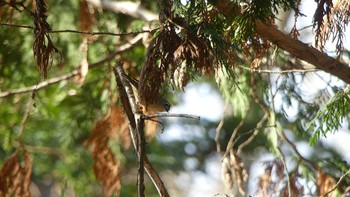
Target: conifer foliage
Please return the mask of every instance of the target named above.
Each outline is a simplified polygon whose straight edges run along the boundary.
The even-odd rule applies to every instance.
[[[350,160],[334,146],[326,145],[326,137],[340,133],[349,135],[350,101],[350,68],[347,27],[350,21],[350,0],[315,0],[311,16],[304,13],[303,8],[311,4],[306,0],[195,0],[181,1],[161,0],[146,2],[102,0],[56,1],[34,0],[0,0],[0,196],[39,196],[49,196],[45,185],[60,195],[131,196],[182,196],[189,192],[175,187],[172,175],[183,172],[194,173],[185,168],[188,161],[196,161],[192,171],[205,172],[212,155],[219,155],[221,167],[221,188],[226,188],[211,195],[240,196],[344,196],[350,195]],[[151,106],[162,94],[176,106],[176,94],[186,92],[187,84],[195,81],[206,82],[217,88],[226,104],[220,121],[196,120],[192,122],[182,118],[194,118],[189,114],[143,115],[141,103]],[[166,141],[156,137],[166,131],[174,122],[168,121],[168,117],[180,119],[178,128],[189,133],[178,139]],[[124,73],[139,80],[137,95],[122,78]],[[311,17],[310,24],[301,23],[302,18]],[[260,174],[252,167],[259,164],[263,170]],[[314,43],[305,43],[300,40],[311,37]],[[203,131],[200,136],[193,134],[199,130]],[[300,145],[309,143],[308,149]]]

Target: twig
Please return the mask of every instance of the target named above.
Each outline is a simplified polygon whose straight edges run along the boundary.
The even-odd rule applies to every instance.
[[[79,74],[78,68],[69,73],[61,76],[52,78],[42,82],[36,85],[34,85],[27,87],[10,90],[6,92],[0,92],[0,98],[5,97],[12,96],[10,95],[25,93],[30,92],[34,90],[38,90],[59,82],[65,80],[67,80]],[[91,64],[89,64],[89,69],[91,69],[103,64],[103,63],[107,62],[111,60],[116,56],[130,49],[141,40],[143,36],[141,35],[137,35],[136,37],[132,39],[127,43],[119,47],[119,49],[103,59]]]
[[[243,118],[242,118],[238,125],[236,126],[231,136],[226,148],[226,149],[225,153],[223,157],[224,159],[233,147],[235,138],[239,130],[243,125],[245,121],[248,116],[247,115]],[[248,108],[246,114],[247,114],[250,109],[251,108]]]
[[[275,125],[272,125],[270,126],[257,127],[241,134],[237,137],[231,147],[232,148],[241,137],[247,135],[251,133],[254,133],[254,131],[261,129],[265,128],[264,129],[268,128],[275,127]]]
[[[144,119],[142,115],[136,113],[137,109],[137,105],[135,99],[130,83],[123,77],[125,74],[123,68],[123,63],[119,61],[118,65],[113,68],[113,71],[115,75],[118,89],[123,108],[124,112],[126,113],[130,123],[131,128],[130,129],[132,139],[138,158],[138,163],[137,186],[137,191],[138,197],[144,197],[144,168],[145,148],[144,125]]]
[[[270,117],[270,113],[268,108],[261,100],[257,95],[256,92],[256,80],[254,75],[252,75],[251,78],[250,84],[252,88],[251,94],[255,101],[265,113],[262,119],[256,124],[257,128],[258,128],[262,127],[265,121]],[[237,150],[237,154],[239,155],[242,149],[254,139],[257,135],[259,131],[258,129],[254,131],[254,132],[246,141],[239,145],[238,149]]]
[[[52,78],[42,82],[36,85],[31,86],[27,87],[10,90],[9,91],[0,93],[0,98],[5,97],[7,97],[16,94],[31,92],[32,91],[41,89],[48,86],[59,82],[65,80],[69,79],[77,75],[79,71],[75,70],[70,73],[57,77]]]
[[[135,31],[122,33],[102,32],[94,32],[84,31],[65,29],[67,30],[52,30],[45,33],[48,33],[54,34],[57,33],[73,33],[78,34],[97,35],[103,35],[118,36],[122,36],[139,34],[144,33],[151,33],[159,29],[160,28],[156,28],[152,29],[139,31]],[[0,25],[4,26],[20,28],[31,29],[35,29],[35,27],[26,25],[20,25],[5,23],[0,23]]]
[[[215,135],[216,148],[218,153],[221,152],[220,140],[220,136],[221,130],[224,124],[225,114],[227,107],[228,109],[228,104],[226,101],[224,109],[221,115],[221,119],[216,129],[216,137]]]
[[[311,161],[303,157],[297,149],[295,144],[292,143],[287,137],[284,132],[281,132],[282,136],[281,134],[282,140],[285,140],[291,147],[300,160],[302,160],[311,166],[312,168],[316,169],[320,168],[318,166]]]
[[[80,34],[97,35],[103,35],[120,36],[133,35],[143,33],[151,33],[159,29],[160,28],[154,28],[154,29],[138,31],[127,32],[125,33],[121,33],[103,32],[90,32],[86,31],[70,30],[58,30],[50,31],[47,33],[75,33]]]
[[[260,127],[261,128],[265,128],[262,126],[264,122],[268,119],[268,115],[266,113],[261,120],[256,124],[257,126],[253,133],[248,139],[238,146],[237,151],[237,155],[241,155],[240,154],[243,148],[247,145],[258,135]]]
[[[130,125],[129,126],[130,135],[135,149],[139,159],[142,159],[143,161],[144,168],[147,173],[152,181],[158,192],[160,196],[169,197],[169,195],[161,179],[158,174],[153,167],[151,163],[150,163],[146,154],[142,157],[140,156],[138,135],[136,131],[137,124],[136,123],[137,117],[142,117],[136,113],[133,113],[133,107],[136,107],[136,101],[131,101],[133,96],[128,93],[124,88],[131,88],[129,83],[124,84],[122,76],[124,72],[121,61],[113,70],[116,77],[117,84],[124,112],[125,112],[129,120]]]
[[[138,189],[138,197],[143,197],[145,196],[144,191],[145,190],[144,183],[144,161],[143,163],[145,156],[145,143],[146,145],[145,138],[144,127],[145,125],[143,117],[139,115],[136,115],[137,130],[138,142],[138,183],[137,181]]]
[[[64,156],[64,155],[59,149],[51,147],[39,146],[35,146],[24,144],[21,145],[19,142],[15,141],[12,143],[13,147],[17,148],[21,146],[23,146],[28,152],[35,153],[41,153],[55,155],[61,158],[65,157]]]
[[[283,70],[279,71],[263,69],[254,69],[239,65],[235,65],[237,66],[252,73],[262,73],[279,74],[285,74],[298,72],[301,73],[313,72],[320,71],[320,69],[297,69]]]
[[[20,25],[5,23],[0,23],[0,25],[4,26],[13,27],[19,28],[30,29],[34,29],[34,27],[32,26],[24,25]]]
[[[285,159],[285,157],[281,149],[279,148],[281,147],[277,147],[278,150],[280,155],[281,155],[281,158],[280,158],[284,167],[287,178],[288,195],[288,197],[289,197],[293,196],[291,194],[291,188],[290,177],[288,171],[287,165]]]
[[[156,118],[167,117],[181,117],[191,119],[200,120],[200,116],[191,115],[185,114],[179,114],[163,113],[157,113],[159,114],[149,115],[143,115],[148,119]]]
[[[24,131],[25,124],[28,118],[30,111],[31,107],[33,104],[34,103],[35,91],[34,91],[30,97],[25,109],[25,110],[20,126],[18,137],[18,143],[19,143],[21,147],[22,145],[22,135]]]

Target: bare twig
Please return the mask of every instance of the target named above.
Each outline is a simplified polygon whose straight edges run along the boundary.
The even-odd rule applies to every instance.
[[[6,23],[0,23],[1,26],[15,27],[18,28],[30,29],[34,29],[34,27],[33,26],[23,25],[12,24]]]
[[[144,117],[137,113],[137,105],[135,99],[134,94],[132,90],[131,85],[123,76],[125,75],[122,62],[119,62],[117,66],[115,66],[113,70],[116,78],[119,94],[122,104],[124,112],[126,113],[130,123],[130,131],[132,139],[138,158],[138,164],[137,185],[138,197],[144,197],[144,167],[145,149],[144,123]]]
[[[30,111],[31,108],[34,102],[35,92],[35,90],[30,97],[25,109],[25,110],[20,126],[18,137],[18,141],[21,146],[22,144],[22,135],[24,131],[25,124],[28,118]]]
[[[320,69],[298,69],[282,70],[278,71],[278,70],[259,69],[254,69],[239,65],[235,65],[237,66],[252,73],[262,73],[279,74],[283,74],[296,73],[302,73],[313,72],[320,71]]]
[[[33,153],[39,153],[55,155],[61,158],[65,157],[64,156],[64,154],[57,148],[42,146],[35,146],[24,144],[21,145],[19,142],[14,141],[13,144],[12,142],[13,147],[18,148],[21,146],[23,146],[26,151]]]
[[[298,158],[306,163],[311,167],[314,169],[318,169],[319,167],[310,160],[309,160],[302,156],[298,150],[297,149],[295,144],[288,139],[284,132],[281,132],[282,136],[281,134],[282,140],[284,140],[290,145],[293,150],[296,155],[297,153]]]
[[[251,78],[250,84],[252,89],[251,94],[255,101],[265,113],[262,119],[256,124],[257,128],[261,128],[265,122],[270,117],[270,113],[268,108],[261,100],[256,93],[256,80],[254,75],[252,75]],[[258,129],[254,131],[254,132],[246,141],[239,145],[238,149],[237,150],[237,154],[239,155],[242,149],[243,148],[251,142],[257,135],[259,131]]]
[[[236,126],[233,132],[227,145],[225,153],[223,157],[225,158],[230,151],[233,147],[234,143],[234,141],[239,130],[243,125],[245,121],[248,116],[247,115],[243,118],[242,118],[238,125]],[[248,114],[248,112],[250,109],[250,107],[249,107],[246,112],[245,114]]]
[[[221,119],[216,129],[216,134],[215,139],[217,150],[217,152],[221,152],[220,140],[220,136],[221,130],[224,124],[225,114],[227,107],[228,109],[228,104],[226,101],[224,109],[221,115]]]
[[[118,66],[114,67],[114,73],[116,77],[119,94],[122,104],[124,112],[126,113],[130,123],[129,128],[131,138],[135,149],[139,159],[139,161],[143,161],[143,165],[145,170],[149,176],[157,190],[160,196],[168,197],[169,195],[163,183],[158,174],[153,167],[151,163],[150,163],[146,154],[140,155],[142,147],[140,150],[141,145],[140,142],[143,139],[139,139],[139,135],[136,131],[137,129],[141,131],[141,128],[137,128],[141,125],[137,122],[143,117],[139,114],[133,112],[137,109],[131,109],[137,107],[135,101],[131,101],[135,99],[133,95],[129,93],[131,91],[126,91],[125,88],[131,89],[130,84],[129,84],[123,80],[123,73],[125,74],[121,63],[119,63]],[[138,185],[138,191],[142,192],[143,187],[140,185]],[[140,170],[140,168],[138,173],[142,173]],[[138,181],[139,184],[142,180]],[[142,178],[141,176],[137,178]],[[139,167],[141,166],[139,163]]]
[[[167,117],[181,117],[191,119],[200,120],[200,116],[191,115],[187,114],[179,114],[163,113],[159,113],[157,114],[144,116],[148,119],[156,118]]]
[[[120,36],[133,35],[143,33],[151,33],[159,29],[160,28],[154,28],[154,29],[138,31],[127,32],[125,33],[121,33],[103,32],[91,32],[87,31],[69,30],[56,30],[48,32],[49,33],[75,33],[79,34],[96,35],[105,35],[116,36]]]
[[[42,82],[36,85],[33,85],[33,86],[16,89],[10,90],[9,91],[0,93],[0,98],[5,97],[7,97],[16,94],[31,92],[35,90],[38,90],[48,86],[59,82],[65,80],[69,79],[73,77],[79,73],[77,72],[79,71],[75,70],[70,73],[57,77],[52,78]]]
[[[272,128],[277,126],[274,125],[269,126],[257,127],[241,134],[237,136],[237,137],[231,147],[232,148],[240,138],[246,135],[253,133],[254,136],[255,131],[261,129]]]
[[[36,85],[31,86],[22,88],[15,89],[4,92],[0,92],[0,98],[5,97],[12,96],[10,95],[25,93],[30,92],[34,90],[38,90],[46,87],[50,85],[55,84],[61,81],[70,79],[70,78],[74,77],[79,74],[79,70],[77,69],[69,73],[58,77],[51,78]],[[136,37],[132,39],[126,44],[119,47],[119,49],[103,59],[91,64],[89,64],[89,69],[102,65],[102,64],[111,60],[116,56],[130,49],[142,39],[142,35],[137,35]]]
[[[145,147],[146,143],[145,138],[144,127],[145,125],[144,120],[142,116],[138,115],[136,118],[137,123],[138,149],[138,183],[137,181],[138,188],[138,197],[143,197],[145,196],[144,191],[145,190],[144,183],[144,161],[143,163],[145,156]]]
[[[237,151],[237,155],[241,155],[240,154],[243,148],[247,145],[258,135],[260,127],[261,128],[266,128],[262,126],[267,119],[268,119],[268,115],[266,113],[261,120],[260,118],[260,121],[256,124],[256,128],[253,133],[248,139],[238,146]]]
[[[87,31],[71,30],[70,29],[64,30],[53,30],[46,32],[51,34],[60,33],[73,33],[77,34],[96,35],[103,35],[118,36],[122,36],[139,34],[146,33],[151,33],[159,29],[160,28],[156,28],[152,29],[139,31],[135,31],[122,33],[102,32],[91,32]],[[20,25],[5,23],[0,23],[0,25],[4,26],[20,28],[31,29],[35,29],[35,27],[26,25]]]
[[[287,165],[286,162],[285,157],[281,149],[279,148],[281,147],[277,147],[278,150],[280,155],[280,158],[284,167],[287,179],[288,195],[288,197],[291,197],[292,196],[291,192],[291,188],[290,177],[288,171]]]

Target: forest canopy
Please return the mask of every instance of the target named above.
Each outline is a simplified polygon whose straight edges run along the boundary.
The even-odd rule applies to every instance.
[[[77,1],[13,0],[0,0],[0,196],[136,196],[200,196],[204,194],[212,196],[347,196],[350,192],[350,159],[343,150],[350,146],[336,141],[331,145],[327,139],[338,134],[349,140],[350,88],[349,46],[347,29],[350,19],[350,0],[316,0],[312,2],[304,0],[244,0],[172,1],[168,0],[144,1],[82,0]],[[208,119],[206,114],[185,114],[182,97],[189,89],[204,90],[200,84],[206,84],[206,94],[201,99],[213,98],[218,92],[224,104],[217,120]],[[210,190],[203,186],[194,187],[199,174],[205,175],[205,179],[215,181]],[[156,114],[148,109],[160,100],[162,109],[157,111],[168,111],[168,101],[172,106],[169,111]],[[131,82],[127,81],[125,75],[135,78],[138,84],[131,90]],[[213,102],[200,107],[213,114]],[[177,138],[165,137],[171,132],[177,132]],[[186,176],[194,176],[189,181]],[[192,186],[183,186],[187,182]]]

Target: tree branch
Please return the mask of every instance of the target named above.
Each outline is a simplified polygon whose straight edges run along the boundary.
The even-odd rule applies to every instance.
[[[350,84],[350,67],[336,59],[335,59],[320,51],[298,40],[296,40],[285,34],[273,27],[265,24],[259,20],[256,23],[256,30],[259,35],[263,38],[270,41],[276,45],[280,48],[288,52],[294,56],[309,63],[314,65],[317,68],[338,77],[338,78],[342,80],[348,84]]]
[[[261,38],[269,41],[276,45],[280,48],[288,52],[292,55],[315,66],[318,69],[322,70],[335,76],[347,83],[350,84],[350,67],[336,59],[335,59],[320,51],[298,40],[296,40],[285,34],[280,31],[273,26],[264,24],[261,20],[255,20],[256,27],[256,31]],[[216,8],[228,19],[234,14],[234,8],[233,4],[228,0],[222,0],[215,4]]]
[[[143,130],[143,117],[139,114],[134,113],[137,107],[135,102],[133,96],[128,89],[131,89],[130,84],[124,83],[123,78],[123,74],[125,75],[121,62],[113,69],[115,75],[120,98],[122,103],[123,109],[127,116],[129,121],[129,129],[134,148],[136,151],[139,161],[139,162],[144,161],[141,163],[143,164],[139,163],[138,188],[139,196],[143,194],[142,189],[143,191],[143,176],[140,174],[144,172],[141,169],[142,165],[149,176],[157,190],[160,196],[168,197],[169,196],[168,192],[165,187],[163,182],[156,171],[152,165],[149,161],[147,155],[143,152],[145,147],[141,147],[145,144],[142,134],[136,132]]]
[[[123,36],[139,34],[144,33],[151,33],[155,31],[160,28],[155,28],[146,30],[138,31],[134,31],[122,33],[103,32],[97,32],[83,31],[67,29],[63,30],[53,30],[46,32],[51,34],[58,33],[73,33],[77,34],[96,35],[102,35],[119,36]],[[13,27],[17,28],[30,29],[36,29],[32,26],[25,25],[21,25],[6,23],[0,23],[1,26]]]
[[[76,69],[69,73],[58,77],[51,78],[38,84],[32,86],[26,87],[10,90],[6,92],[0,92],[0,98],[11,96],[11,95],[25,93],[41,89],[64,80],[67,80],[79,74],[79,69]],[[141,40],[143,36],[139,34],[127,43],[119,47],[119,49],[103,59],[91,64],[89,64],[89,69],[94,68],[106,62],[110,61],[116,56],[130,49]]]

